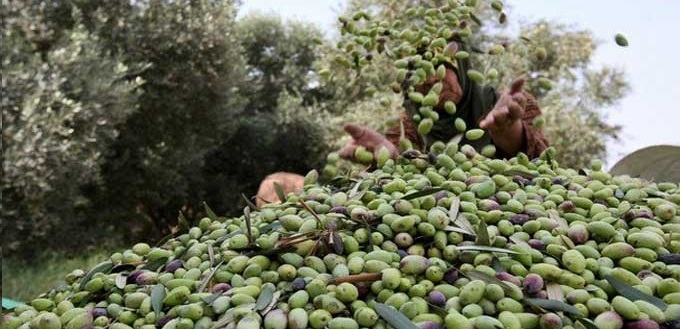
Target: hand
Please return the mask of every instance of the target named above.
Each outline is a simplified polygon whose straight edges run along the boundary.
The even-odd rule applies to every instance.
[[[373,152],[375,158],[377,158],[379,150],[384,146],[389,151],[392,158],[396,158],[398,154],[397,148],[383,135],[369,128],[358,126],[354,124],[345,124],[344,129],[353,139],[339,151],[340,157],[350,160],[354,160],[354,154],[357,147],[362,146],[367,150]]]
[[[521,91],[525,80],[521,77],[513,82],[509,91],[504,91],[500,93],[500,98],[494,107],[479,124],[480,128],[487,129],[491,138],[496,146],[507,154],[514,155],[521,151],[524,139],[524,127],[522,123],[522,119],[525,114],[525,108],[528,102]]]
[[[489,130],[490,134],[499,134],[512,133],[516,130],[518,125],[525,114],[526,99],[521,92],[525,79],[521,77],[512,82],[511,90],[501,92],[500,98],[494,107],[479,124],[480,128]]]

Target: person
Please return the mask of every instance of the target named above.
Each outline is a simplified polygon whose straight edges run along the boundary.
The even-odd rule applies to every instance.
[[[463,138],[460,143],[470,145],[479,151],[486,145],[493,144],[496,148],[495,158],[511,158],[522,152],[532,159],[537,157],[550,145],[540,129],[533,125],[534,119],[542,114],[535,97],[523,89],[525,78],[521,77],[514,81],[508,90],[497,90],[489,85],[481,85],[466,76],[470,65],[469,59],[458,59],[445,63],[446,71],[444,78],[431,77],[414,89],[425,94],[438,82],[443,82],[438,104],[433,108],[438,112],[439,118],[429,133],[424,136],[419,135],[413,116],[417,113],[419,105],[406,98],[404,102],[405,109],[399,116],[399,124],[389,127],[383,135],[366,126],[352,123],[345,124],[343,128],[351,137],[350,141],[338,152],[340,157],[353,161],[356,148],[361,146],[374,153],[374,158],[378,157],[379,150],[384,146],[393,158],[399,157],[399,140],[402,135],[402,125],[404,135],[416,149],[426,150],[436,141],[447,142],[459,134],[454,123],[457,118],[463,118],[468,129],[480,128],[486,131],[482,138],[472,141]],[[300,190],[302,182],[301,176],[286,176],[291,191]],[[454,115],[445,112],[445,104],[448,100],[455,103],[457,109]],[[465,46],[454,41],[447,45],[448,49],[454,53],[459,49],[464,50]],[[266,180],[260,184],[261,191],[266,191],[270,181]],[[258,199],[267,197],[263,194],[255,197]]]
[[[496,91],[492,86],[479,84],[468,77],[469,59],[461,59],[445,63],[446,71],[444,78],[440,80],[435,76],[429,78],[422,84],[416,87],[416,91],[426,94],[435,83],[441,81],[443,86],[438,103],[434,108],[439,117],[431,131],[425,136],[419,135],[413,115],[417,113],[419,104],[413,103],[407,98],[404,103],[405,110],[399,116],[400,124],[389,127],[383,135],[368,127],[351,123],[344,125],[344,130],[351,136],[351,140],[338,152],[342,158],[353,160],[355,148],[362,146],[376,154],[382,146],[386,147],[394,159],[398,155],[399,139],[402,134],[402,124],[404,135],[416,149],[427,149],[435,141],[447,142],[460,133],[455,129],[454,120],[461,117],[467,125],[467,129],[480,128],[487,131],[481,139],[472,141],[463,138],[461,144],[469,144],[479,150],[487,144],[493,144],[496,148],[496,158],[510,158],[523,151],[529,158],[536,158],[550,145],[542,131],[533,125],[533,120],[542,113],[533,95],[523,89],[525,78],[521,77],[514,81],[509,90]],[[452,115],[445,111],[444,105],[449,100],[456,104],[456,113]],[[464,46],[454,41],[447,46],[454,53]]]

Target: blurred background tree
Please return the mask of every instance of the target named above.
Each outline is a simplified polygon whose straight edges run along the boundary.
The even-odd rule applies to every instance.
[[[69,31],[62,31],[60,38],[45,49],[38,40],[44,40],[41,35],[53,35],[45,30],[43,11],[39,8],[17,4],[9,13],[3,33],[2,97],[3,119],[3,163],[2,192],[3,246],[6,251],[47,249],[73,243],[93,243],[92,238],[81,242],[56,237],[72,236],[87,237],[95,227],[83,213],[92,206],[85,186],[100,184],[104,178],[100,167],[105,161],[106,150],[120,137],[119,125],[137,109],[138,91],[142,84],[142,79],[128,77],[139,65],[126,65],[120,56],[111,56],[102,50],[102,41],[98,36],[87,31],[80,22],[79,11],[73,12],[76,23]]]
[[[141,241],[155,242],[177,225],[178,210],[191,220],[201,217],[203,201],[221,215],[236,215],[246,206],[240,195],[253,196],[261,179],[271,172],[284,170],[303,174],[312,169],[322,169],[327,153],[338,149],[347,140],[341,124],[355,121],[383,131],[402,111],[400,95],[393,92],[390,84],[396,77],[387,57],[378,54],[366,59],[373,64],[358,74],[341,59],[346,43],[341,35],[325,37],[319,28],[301,21],[285,21],[274,15],[256,13],[236,19],[239,3],[234,0],[91,1],[69,0],[62,1],[2,2],[6,18],[3,33],[3,142],[2,217],[4,249],[22,256],[36,255],[46,248],[82,251],[84,247]],[[476,13],[483,24],[475,45],[481,51],[493,43],[502,43],[512,50],[500,57],[474,53],[475,65],[483,71],[492,66],[501,74],[492,83],[502,88],[522,73],[530,78],[527,88],[537,96],[544,113],[544,129],[564,166],[583,167],[593,158],[604,158],[607,138],[617,139],[620,128],[609,124],[602,109],[616,104],[630,89],[622,71],[611,67],[595,68],[590,61],[598,44],[589,32],[545,21],[521,22],[516,33],[507,32],[497,21],[497,13],[480,5]],[[409,21],[404,13],[410,2],[391,0],[350,0],[345,15],[360,7],[379,19]],[[540,77],[553,81],[552,90],[539,89],[535,82]],[[546,49],[546,60],[535,61],[535,53],[540,46]],[[442,1],[425,1],[433,6]],[[54,239],[66,235],[72,239]]]
[[[204,199],[204,190],[191,190],[205,163],[205,156],[216,149],[224,141],[230,138],[238,127],[238,121],[232,119],[242,114],[245,100],[239,92],[245,78],[245,63],[235,29],[236,8],[231,1],[155,1],[134,3],[138,6],[127,19],[127,37],[121,46],[129,62],[146,62],[150,65],[138,75],[146,81],[139,102],[139,110],[129,117],[122,126],[120,136],[108,151],[106,161],[102,168],[105,179],[94,195],[95,203],[92,216],[101,220],[101,224],[108,224],[110,229],[128,232],[129,239],[138,239],[144,236],[158,238],[168,233],[170,227],[175,225],[179,210],[186,205],[190,211]]]
[[[170,232],[181,209],[190,220],[201,215],[203,200],[223,214],[236,214],[244,204],[239,194],[254,195],[260,180],[271,172],[283,169],[302,173],[320,165],[327,149],[311,140],[325,140],[324,132],[302,107],[330,97],[310,84],[322,32],[307,23],[283,23],[280,18],[257,14],[237,22],[235,1],[185,1],[79,2],[7,4],[8,28],[4,30],[3,61],[3,108],[12,109],[4,116],[3,237],[7,251],[32,256],[47,247],[81,251],[82,247],[145,240],[152,242]],[[74,239],[53,239],[56,234]]]

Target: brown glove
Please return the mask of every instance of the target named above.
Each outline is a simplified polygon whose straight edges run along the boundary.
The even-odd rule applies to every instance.
[[[353,139],[345,145],[339,152],[339,156],[348,160],[354,160],[354,155],[357,147],[362,146],[367,150],[373,152],[374,158],[378,158],[378,152],[383,146],[387,148],[392,158],[396,158],[398,154],[398,148],[383,135],[370,128],[353,124],[345,124],[344,129]]]

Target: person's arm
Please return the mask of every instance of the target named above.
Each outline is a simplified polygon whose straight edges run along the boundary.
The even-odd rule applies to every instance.
[[[529,93],[523,90],[524,78],[519,78],[514,81],[509,91],[500,93],[500,98],[492,110],[480,122],[479,126],[488,131],[497,149],[496,156],[502,158],[511,158],[521,151],[531,158],[538,157],[542,151],[548,147],[548,142],[541,130],[533,126],[533,120],[542,114],[534,97]]]
[[[388,141],[389,141],[399,149],[399,142],[401,135],[401,127],[403,124],[404,134],[405,138],[411,141],[412,144],[415,149],[422,149],[423,145],[423,142],[417,130],[417,126],[413,120],[408,115],[405,111],[400,114],[399,118],[398,123],[390,127],[386,130],[384,134]]]
[[[529,158],[537,158],[545,149],[549,147],[549,143],[547,139],[544,135],[541,129],[537,128],[533,124],[534,119],[538,117],[542,114],[535,98],[527,92],[524,92],[527,102],[525,108],[525,114],[521,121],[524,132],[523,137],[523,141],[521,149]]]

